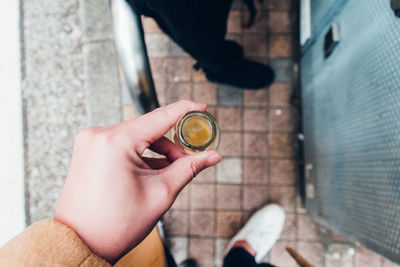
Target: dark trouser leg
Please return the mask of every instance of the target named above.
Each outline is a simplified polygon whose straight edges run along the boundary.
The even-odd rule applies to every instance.
[[[165,246],[164,247],[165,255],[167,263],[167,266],[170,267],[177,267],[177,265],[169,249]]]
[[[240,61],[243,57],[243,50],[240,45],[232,41],[225,41],[227,20],[232,2],[232,0],[164,0],[130,0],[128,1],[139,6],[139,11],[143,14],[154,18],[162,29],[167,34],[197,61],[200,66],[214,72],[218,72],[235,62]]]
[[[203,69],[209,81],[226,84],[233,85],[240,88],[252,88],[257,89],[268,86],[274,81],[274,72],[270,67],[260,63],[244,59],[242,46],[233,41],[225,41],[228,14],[233,0],[132,0],[127,0],[133,5],[137,6],[140,13],[154,18],[165,33],[167,34],[197,61],[199,67]]]
[[[274,267],[274,266],[267,263],[265,263],[257,264],[253,256],[251,255],[245,250],[241,248],[234,248],[228,253],[229,254],[225,257],[223,267]]]

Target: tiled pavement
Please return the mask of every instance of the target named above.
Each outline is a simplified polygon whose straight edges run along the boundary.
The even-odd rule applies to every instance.
[[[247,30],[242,30],[241,23],[244,13],[240,0],[234,2],[228,24],[228,39],[233,39],[244,45],[246,56],[273,65],[277,75],[276,81],[270,88],[257,91],[243,90],[207,82],[203,74],[192,69],[194,61],[165,35],[159,29],[151,18],[144,19],[146,41],[159,100],[164,105],[182,99],[190,99],[207,103],[209,112],[215,115],[222,131],[221,144],[219,150],[224,160],[216,167],[203,171],[181,193],[172,208],[163,218],[170,247],[178,262],[190,257],[197,259],[204,266],[220,266],[224,247],[232,236],[236,233],[254,211],[271,201],[281,203],[287,214],[286,224],[280,239],[266,258],[273,264],[285,267],[298,266],[285,251],[285,246],[292,246],[316,266],[334,267],[338,266],[373,267],[387,267],[396,265],[361,247],[355,247],[343,237],[316,226],[305,213],[298,195],[299,161],[295,137],[298,124],[296,101],[296,67],[294,61],[296,51],[292,41],[296,39],[296,13],[289,0],[266,0],[263,5],[258,4],[259,14],[253,27]],[[125,120],[133,116],[130,106],[124,108]]]

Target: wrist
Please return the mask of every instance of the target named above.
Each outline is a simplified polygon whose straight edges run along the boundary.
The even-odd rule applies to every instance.
[[[53,220],[67,226],[75,232],[75,233],[91,252],[97,256],[110,263],[110,264],[114,264],[124,255],[119,249],[118,251],[118,246],[113,247],[108,244],[107,240],[104,236],[103,238],[99,235],[94,234],[87,231],[85,227],[81,225],[77,224],[61,215],[56,213]]]

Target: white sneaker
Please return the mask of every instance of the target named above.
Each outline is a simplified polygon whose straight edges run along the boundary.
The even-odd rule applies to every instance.
[[[238,241],[242,240],[247,242],[250,246],[250,247],[256,251],[255,259],[258,264],[262,258],[263,258],[277,241],[284,226],[285,218],[285,213],[281,206],[274,204],[269,204],[260,209],[253,215],[242,229],[232,238],[225,251],[225,255],[229,252],[232,246]]]

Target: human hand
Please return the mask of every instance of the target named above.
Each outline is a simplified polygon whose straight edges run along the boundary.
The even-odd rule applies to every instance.
[[[147,114],[138,118],[107,127],[94,127],[83,130],[78,136],[76,140],[69,172],[56,212],[54,219],[71,227],[82,239],[94,253],[112,263],[116,261],[145,238],[163,214],[170,208],[178,194],[189,181],[201,170],[216,164],[222,159],[216,151],[211,150],[192,155],[185,155],[181,149],[163,136],[177,121],[184,114],[193,110],[205,110],[206,105],[188,101],[180,101]],[[167,157],[161,159],[147,158],[142,156],[146,147]]]

